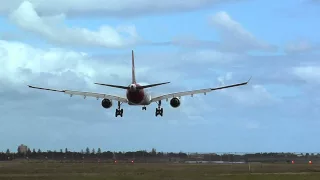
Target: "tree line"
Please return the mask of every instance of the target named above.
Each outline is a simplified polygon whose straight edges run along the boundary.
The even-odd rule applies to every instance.
[[[26,152],[18,152],[11,152],[8,148],[6,152],[0,152],[0,160],[9,160],[25,158],[30,159],[87,159],[97,158],[101,159],[127,159],[142,158],[140,157],[147,158],[173,157],[176,158],[186,158],[188,155],[182,152],[176,153],[172,152],[168,153],[161,152],[157,152],[155,148],[154,148],[149,152],[145,150],[135,151],[123,152],[119,151],[121,152],[102,151],[101,148],[96,149],[94,148],[90,150],[88,146],[86,149],[79,152],[74,151],[70,151],[66,148],[59,151],[50,151],[52,150],[43,151],[40,149],[37,150],[28,148]]]
[[[122,152],[102,151],[101,148],[95,149],[96,148],[91,149],[88,147],[84,150],[79,151],[81,152],[70,151],[66,148],[59,151],[43,151],[40,149],[37,150],[28,148],[26,152],[11,152],[8,148],[6,152],[0,152],[0,161],[8,160],[21,159],[23,158],[28,159],[71,159],[75,160],[94,159],[111,159],[115,160],[147,158],[169,158],[190,159],[203,155],[200,153],[195,153],[191,154],[182,152],[174,153],[176,152],[163,153],[165,152],[157,152],[155,148],[148,152],[149,151],[144,150],[136,151]],[[302,153],[298,154],[294,153],[271,153],[247,153],[242,155],[235,153],[226,153],[218,155],[213,153],[208,155],[211,157],[205,158],[211,160],[228,159],[234,159],[235,156],[238,159],[245,159],[259,157],[266,157],[281,158],[288,157],[286,158],[303,157],[320,157],[320,154],[308,153]]]

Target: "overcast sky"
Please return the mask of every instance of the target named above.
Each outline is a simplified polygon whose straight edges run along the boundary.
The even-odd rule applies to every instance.
[[[250,0],[164,0],[160,1],[140,0],[70,0],[66,1],[56,0],[12,0],[1,2],[0,10],[0,136],[0,152],[9,149],[15,152],[18,145],[23,143],[32,148],[40,148],[44,150],[66,148],[77,151],[87,147],[105,150],[125,151],[155,148],[159,151],[212,152],[261,152],[268,151],[313,152],[319,150],[320,146],[314,143],[319,135],[320,120],[320,92],[320,23],[320,1],[311,0],[299,1],[286,0],[280,1]],[[131,49],[135,51],[136,79],[143,84],[171,81],[169,84],[149,89],[154,96],[177,91],[206,88],[246,81],[252,75],[252,79],[249,85],[190,97],[183,97],[180,108],[174,109],[167,102],[163,103],[164,117],[154,117],[156,104],[149,105],[146,112],[139,107],[124,106],[124,118],[114,117],[116,101],[111,109],[104,109],[101,105],[101,101],[94,98],[72,97],[56,92],[48,92],[27,88],[28,84],[52,88],[88,91],[126,96],[124,90],[98,86],[93,82],[127,85],[131,82]]]

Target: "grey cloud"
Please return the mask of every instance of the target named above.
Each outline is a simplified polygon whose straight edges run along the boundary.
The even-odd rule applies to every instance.
[[[23,35],[17,33],[7,32],[0,32],[0,39],[3,40],[11,41],[14,40],[12,41],[17,40],[27,40],[27,38]]]
[[[320,3],[320,0],[306,0],[305,2],[318,3]]]
[[[20,40],[29,41],[32,39],[40,40],[42,42],[48,43],[55,46],[62,46],[66,48],[72,48],[76,47],[89,49],[94,48],[100,48],[104,50],[106,48],[113,48],[115,49],[132,47],[137,46],[149,46],[170,45],[165,42],[154,42],[144,39],[138,35],[135,26],[131,25],[121,25],[114,27],[106,25],[101,25],[96,31],[85,28],[77,27],[67,27],[64,23],[66,17],[62,14],[42,17],[34,10],[37,6],[28,1],[24,1],[14,10],[8,16],[10,21],[26,32],[25,36],[20,36],[10,33],[3,33],[2,39],[7,40],[16,40],[20,38]]]
[[[285,46],[285,51],[288,53],[297,54],[302,53],[306,53],[320,51],[320,43],[318,42],[314,42],[307,40],[298,40],[291,42],[287,43],[286,48]]]
[[[257,50],[276,51],[275,47],[272,46],[260,40],[255,37],[243,27],[242,26],[241,24],[237,22],[233,19],[225,12],[218,12],[218,13],[210,17],[210,23],[218,30],[221,37],[225,44],[221,47],[224,49],[230,49],[242,51],[249,50]]]
[[[54,44],[70,45],[77,46],[82,46],[86,47],[93,46],[99,47],[118,48],[134,45],[134,44],[139,43],[140,39],[138,35],[134,26],[120,26],[116,28],[104,25],[100,27],[97,31],[93,31],[85,28],[75,28],[77,27],[70,28],[64,25],[65,15],[57,15],[44,17],[40,17],[35,10],[35,6],[31,3],[27,1],[25,1],[15,10],[9,15],[10,20],[18,26],[26,31],[39,35],[43,38]]]
[[[283,7],[274,9],[273,12],[274,12],[282,16],[283,17],[290,18],[294,18],[296,21],[300,19],[304,20],[306,18],[310,19],[311,18],[315,19],[316,21],[319,14],[318,4],[319,5],[320,5],[319,0],[301,0],[298,2],[294,2],[293,0],[293,4],[285,4],[285,6]]]
[[[76,0],[70,0],[67,2],[60,0],[49,0],[45,1],[35,0],[29,0],[30,3],[37,5],[36,10],[39,14],[43,16],[59,14],[63,13],[70,17],[110,16],[113,17],[125,17],[127,18],[136,16],[161,14],[168,13],[181,12],[192,11],[200,9],[204,9],[215,6],[220,4],[231,3],[235,3],[240,1],[238,0],[177,0],[173,1],[169,0],[158,1],[140,0],[139,1],[133,0],[124,0],[120,2],[112,0],[84,0],[80,2]],[[12,11],[18,7],[24,0],[3,1],[0,8],[0,12],[4,13],[8,13]]]
[[[254,51],[275,52],[277,47],[269,44],[255,37],[225,12],[219,12],[209,17],[209,22],[217,31],[222,41],[201,40],[188,36],[177,37],[171,41],[157,42],[144,39],[138,35],[134,26],[126,26],[112,27],[104,25],[97,31],[93,31],[83,28],[69,28],[63,24],[65,17],[64,15],[58,15],[43,17],[39,16],[35,10],[36,6],[31,3],[26,1],[21,4],[18,8],[11,13],[9,17],[16,25],[29,32],[39,35],[53,44],[62,45],[69,47],[75,46],[79,47],[122,48],[136,46],[165,46],[172,45],[180,47],[195,48],[216,49],[222,52],[227,52],[240,53]],[[127,37],[122,34],[125,33]]]
[[[222,11],[215,14],[209,17],[209,24],[213,26],[217,31],[222,41],[200,40],[189,36],[185,37],[178,37],[170,42],[156,43],[154,45],[173,45],[182,47],[193,48],[197,48],[216,49],[221,52],[227,52],[240,53],[254,51],[272,52],[276,52],[278,48],[274,45],[269,44],[257,38],[252,34],[245,29],[241,24],[230,17],[227,13]]]

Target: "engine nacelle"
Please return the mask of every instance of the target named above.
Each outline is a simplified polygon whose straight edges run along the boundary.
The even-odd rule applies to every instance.
[[[102,107],[107,109],[112,107],[112,101],[109,99],[103,99],[101,103]]]
[[[180,99],[175,97],[176,98],[172,98],[170,101],[170,105],[174,108],[176,108],[180,106]]]

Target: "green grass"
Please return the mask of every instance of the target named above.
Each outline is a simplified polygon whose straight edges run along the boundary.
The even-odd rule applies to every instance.
[[[0,161],[0,180],[69,180],[153,180],[222,180],[300,180],[304,179],[313,180],[320,180],[320,165],[298,164],[259,164],[251,165],[251,173],[249,172],[248,165],[205,165],[195,164],[191,165],[183,164],[110,164],[103,163],[101,164],[95,163],[39,163],[29,163],[9,162],[1,163]]]

